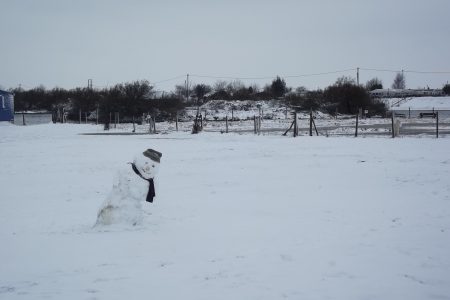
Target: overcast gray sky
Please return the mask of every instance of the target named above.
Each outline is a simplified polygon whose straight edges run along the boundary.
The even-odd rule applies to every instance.
[[[7,88],[19,86],[29,88],[42,84],[48,88],[85,86],[91,77],[95,86],[101,87],[121,82],[143,79],[155,82],[189,73],[199,75],[241,77],[269,77],[317,73],[356,68],[431,71],[450,71],[450,0],[444,0],[318,0],[276,1],[254,0],[202,1],[76,0],[22,0],[0,0],[0,86]],[[294,78],[287,78],[287,83],[294,87],[302,85],[310,88],[325,87],[341,75],[357,76],[355,70],[336,74]],[[450,79],[450,74],[428,74],[406,73],[407,88],[422,86],[440,87]],[[361,74],[361,83],[375,76],[382,79],[385,87],[390,87],[395,73],[363,70]],[[157,89],[171,90],[176,83],[183,83],[185,79],[156,83]],[[192,77],[193,82],[213,83],[215,79]],[[244,80],[262,85],[270,80]]]

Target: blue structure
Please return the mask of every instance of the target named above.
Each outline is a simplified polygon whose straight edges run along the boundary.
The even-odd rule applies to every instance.
[[[14,98],[12,93],[6,91],[0,90],[0,121],[8,121],[13,122],[14,120]]]

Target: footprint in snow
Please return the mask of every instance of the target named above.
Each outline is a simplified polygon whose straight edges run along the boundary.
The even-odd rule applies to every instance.
[[[280,254],[280,258],[284,261],[286,262],[290,262],[293,261],[293,257],[291,255],[285,254]]]
[[[16,288],[11,286],[1,286],[0,289],[0,294],[13,293],[16,291]]]

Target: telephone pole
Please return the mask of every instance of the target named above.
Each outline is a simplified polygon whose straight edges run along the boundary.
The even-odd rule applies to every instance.
[[[358,66],[357,71],[357,84],[359,87],[359,72],[360,68]]]
[[[92,85],[93,81],[92,79],[88,79],[88,89],[91,90],[92,90],[92,89],[93,83]]]
[[[186,101],[190,100],[189,99],[189,74],[187,74],[186,85]]]

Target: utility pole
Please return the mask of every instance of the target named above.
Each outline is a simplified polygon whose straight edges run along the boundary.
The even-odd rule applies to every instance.
[[[187,74],[186,85],[186,101],[190,100],[189,99],[189,74]]]
[[[87,86],[88,90],[92,90],[92,88],[93,84],[92,86],[93,80],[92,79],[88,79],[88,88]]]
[[[357,71],[357,84],[359,87],[360,82],[359,84],[359,72],[360,68],[358,66]]]

